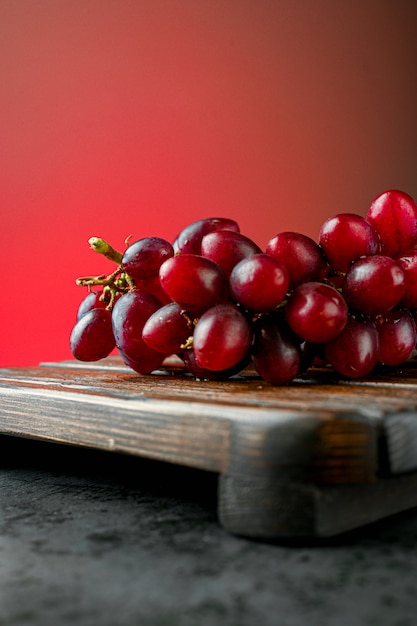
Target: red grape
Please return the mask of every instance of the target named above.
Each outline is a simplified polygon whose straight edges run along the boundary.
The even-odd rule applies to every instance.
[[[347,321],[348,313],[348,308],[343,297],[334,287],[318,282],[313,281],[299,285],[288,299],[287,310],[287,320],[292,330],[302,339],[314,343],[321,343],[329,341],[341,333]]]
[[[417,334],[415,321],[410,313],[405,310],[394,310],[377,316],[374,321],[379,335],[379,344],[378,359],[382,364],[393,366],[398,365],[406,361],[411,355],[416,346]]]
[[[115,347],[115,341],[112,329],[112,314],[108,310],[101,308],[96,308],[89,311],[82,316],[73,327],[70,338],[70,349],[74,358],[83,361],[94,361],[102,359],[108,356]]]
[[[144,341],[142,337],[142,331],[146,322],[151,315],[160,308],[160,304],[158,300],[150,294],[142,291],[132,291],[121,296],[114,306],[112,314],[112,319],[113,331],[117,348],[123,357],[135,363],[134,369],[144,374],[148,373],[160,365],[165,355],[162,354],[150,348]]]
[[[301,356],[299,344],[295,340],[292,334],[283,322],[282,317],[276,314],[269,314],[263,316],[256,321],[254,325],[254,339],[251,354],[253,364],[257,372],[264,380],[273,385],[277,385],[288,384],[296,377],[300,370],[301,362]]]
[[[102,297],[103,293],[103,290],[96,292],[89,292],[87,296],[82,300],[77,311],[77,320],[81,319],[81,317],[91,310],[96,308],[100,308],[105,309],[108,303],[108,302],[103,301]]]
[[[232,270],[239,261],[254,254],[262,252],[261,248],[251,239],[238,232],[225,230],[221,230],[205,235],[201,242],[201,254],[205,257],[210,259],[220,266],[228,277]]]
[[[161,285],[170,298],[195,316],[199,315],[206,310],[216,304],[227,301],[229,295],[227,278],[219,266],[212,261],[200,255],[188,254],[179,254],[162,263],[159,274]]]
[[[159,309],[149,317],[144,326],[142,332],[142,336],[147,345],[158,351],[168,355],[182,353],[182,346],[193,332],[193,327],[189,320],[184,316],[182,308],[178,303],[170,303]]]
[[[297,232],[285,231],[274,236],[267,244],[265,252],[280,261],[286,266],[289,276],[289,288],[293,289],[300,284],[304,282],[321,280],[327,274],[328,266],[320,248],[314,240],[307,236]]]
[[[200,318],[195,327],[193,338],[193,347],[197,364],[203,368],[216,371],[231,368],[241,361],[249,351],[252,339],[252,331],[251,326],[245,316],[233,304],[219,304],[206,311]]]
[[[344,376],[351,378],[360,378],[370,373],[378,363],[379,343],[378,333],[374,324],[371,320],[363,318],[357,318],[350,315],[346,324],[342,332],[333,340],[325,344],[324,348],[325,358],[337,372]]]
[[[417,308],[417,250],[411,250],[401,254],[401,255],[395,259],[400,266],[404,273],[405,279],[405,291],[399,303],[400,306],[412,309]]]
[[[131,358],[125,354],[119,348],[119,352],[125,364],[135,371],[143,375],[149,374],[158,369],[162,364],[164,359],[164,355],[152,349],[143,342],[140,343],[135,346],[135,358]]]
[[[378,255],[362,258],[355,262],[345,277],[342,292],[350,308],[361,313],[372,315],[388,311],[396,306],[404,295],[406,287],[404,272],[398,263],[390,257]]]
[[[406,250],[412,249],[417,243],[417,206],[413,198],[405,192],[398,190],[389,190],[382,193],[375,198],[371,204],[367,213],[366,218],[374,227],[379,234],[382,246],[382,254],[389,256],[394,256]]]
[[[333,269],[339,272],[347,272],[354,261],[364,256],[377,254],[380,249],[380,245],[379,235],[372,225],[359,215],[348,213],[343,213],[327,219],[322,226],[319,236],[319,243],[323,250]]]
[[[186,226],[172,244],[160,237],[145,237],[133,243],[122,254],[101,238],[89,238],[90,246],[117,265],[109,275],[80,277],[76,283],[98,291],[89,293],[79,306],[69,345],[75,358],[88,361],[103,358],[117,347],[124,362],[136,372],[147,374],[159,369],[169,355],[180,355],[186,373],[200,379],[223,380],[241,371],[251,362],[259,376],[272,385],[287,384],[314,364],[330,367],[343,376],[358,378],[387,366],[398,366],[417,352],[417,204],[407,193],[390,189],[374,199],[365,218],[355,213],[340,213],[326,220],[321,227],[318,242],[294,230],[278,233],[268,241],[264,251],[250,238],[240,232],[237,222],[224,217],[204,218]]]
[[[192,349],[186,349],[182,355],[187,372],[193,375],[196,379],[203,380],[214,380],[216,381],[225,380],[240,373],[248,365],[250,361],[249,353],[240,361],[232,367],[222,370],[212,370],[204,368],[199,365],[195,356],[195,351]]]
[[[234,268],[229,279],[229,284],[231,297],[237,302],[251,311],[260,313],[270,311],[279,305],[286,296],[289,284],[288,272],[285,266],[279,261],[269,255],[264,253],[260,253],[251,256],[240,261]]]
[[[203,237],[209,233],[221,230],[229,230],[237,232],[240,231],[239,226],[236,221],[228,218],[218,217],[214,217],[210,218],[205,218],[192,223],[183,229],[177,237],[174,243],[174,250],[183,253],[201,255],[201,242]]]
[[[161,304],[161,306],[169,303],[172,301],[163,288],[160,282],[159,274],[145,279],[135,279],[134,283],[137,290],[142,291],[149,293],[159,300]]]
[[[143,280],[158,276],[160,266],[164,261],[173,256],[174,252],[172,245],[167,241],[158,237],[146,237],[135,242],[127,248],[122,258],[122,270],[135,280]]]

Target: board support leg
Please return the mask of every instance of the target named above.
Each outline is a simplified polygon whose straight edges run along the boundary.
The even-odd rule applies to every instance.
[[[378,521],[389,516],[417,507],[417,471],[401,476],[379,478],[372,483],[360,484],[319,485],[314,483],[281,480],[268,476],[232,475],[221,475],[219,479],[218,500],[218,513],[219,521],[225,529],[234,534],[261,539],[317,539],[335,536]]]
[[[297,537],[306,537],[315,535],[315,500],[314,487],[310,484],[279,481],[270,477],[234,475],[221,475],[219,479],[218,502],[218,511],[219,521],[225,529],[235,534],[256,538]]]

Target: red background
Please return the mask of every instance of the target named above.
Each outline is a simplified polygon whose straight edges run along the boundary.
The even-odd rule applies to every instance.
[[[76,276],[111,271],[112,265],[88,249],[87,238],[100,235],[122,250],[125,237],[155,235],[172,238],[188,223],[212,214],[239,220],[242,232],[263,245],[280,230],[298,230],[315,238],[324,219],[340,211],[364,214],[373,197],[387,188],[401,188],[417,198],[417,83],[415,27],[417,20],[416,0],[291,0],[0,0],[0,252],[2,261],[0,366],[23,365],[69,358],[68,339],[83,291],[74,285]]]

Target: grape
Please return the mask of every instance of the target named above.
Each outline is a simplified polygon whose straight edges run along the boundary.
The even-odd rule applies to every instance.
[[[108,356],[115,347],[115,341],[112,329],[112,314],[108,310],[101,308],[95,308],[85,313],[77,322],[72,330],[70,338],[70,349],[74,358],[83,361],[94,361],[102,359]]]
[[[400,266],[404,273],[405,279],[405,291],[399,303],[400,306],[412,309],[417,308],[417,250],[411,250],[401,254],[401,255],[395,259]]]
[[[251,239],[238,232],[225,230],[220,230],[204,236],[201,242],[201,255],[210,259],[220,266],[228,277],[235,265],[241,260],[254,254],[262,252],[261,248]]]
[[[237,232],[240,231],[239,226],[236,221],[226,218],[211,217],[213,218],[205,218],[190,224],[180,232],[175,241],[173,246],[175,251],[183,253],[201,255],[201,242],[204,236],[209,233],[221,230],[229,230]]]
[[[113,308],[112,317],[112,324],[116,345],[121,355],[126,361],[131,360],[136,366],[132,368],[143,374],[149,373],[161,364],[165,355],[150,348],[144,341],[142,337],[142,331],[146,322],[151,315],[160,308],[160,304],[158,300],[149,293],[140,291],[130,291],[120,297]]]
[[[286,266],[289,276],[289,288],[293,289],[303,282],[318,281],[325,277],[328,271],[328,266],[321,250],[317,243],[309,237],[298,232],[286,231],[274,236],[267,244],[265,252],[280,261]]]
[[[135,242],[127,248],[122,258],[122,270],[135,280],[143,280],[158,276],[160,266],[164,261],[173,256],[174,252],[172,245],[167,241],[158,237],[146,237]]]
[[[184,371],[199,379],[224,380],[240,372],[250,363],[260,377],[271,385],[286,385],[313,366],[330,367],[341,376],[360,378],[385,366],[398,366],[417,353],[417,204],[403,191],[390,190],[381,194],[371,203],[366,217],[353,213],[339,213],[324,221],[317,241],[295,231],[280,232],[270,239],[263,251],[254,240],[241,233],[236,221],[221,217],[201,219],[185,227],[172,244],[160,237],[145,237],[133,243],[122,254],[105,241],[95,237],[89,239],[90,246],[118,266],[109,275],[87,276],[77,279],[77,283],[91,290],[78,307],[76,323],[71,332],[70,345],[74,357],[81,360],[96,360],[106,357],[116,346],[125,364],[140,374],[149,374],[162,366],[167,356],[177,355],[182,359]]]
[[[144,326],[142,332],[142,336],[146,344],[154,349],[167,355],[182,353],[181,347],[193,333],[193,326],[184,314],[181,306],[176,303],[170,303],[159,309],[149,317]]]
[[[103,290],[96,292],[89,292],[87,296],[82,300],[77,311],[77,320],[81,319],[81,317],[91,310],[96,308],[100,308],[105,309],[108,303],[108,302],[103,301],[102,297],[103,293]]]
[[[143,342],[141,342],[135,346],[135,358],[131,358],[124,353],[119,348],[119,353],[125,364],[135,371],[143,375],[147,375],[160,368],[164,359],[164,355],[152,349]]]
[[[315,281],[300,284],[289,297],[287,307],[287,320],[292,330],[302,339],[314,343],[323,343],[331,340],[341,333],[347,321],[348,313],[348,308],[343,297],[334,287]]]
[[[395,310],[377,316],[374,320],[379,337],[379,346],[378,359],[382,364],[391,366],[398,365],[406,361],[411,355],[416,346],[417,334],[415,321],[410,313],[405,310]]]
[[[378,253],[380,249],[380,245],[379,235],[372,225],[359,215],[348,213],[343,213],[327,219],[322,226],[319,235],[319,243],[323,250],[333,269],[339,272],[347,272],[354,261],[363,256],[373,255]]]
[[[250,362],[250,358],[249,353],[240,361],[232,367],[222,370],[210,370],[199,365],[195,356],[195,351],[192,349],[187,349],[182,355],[187,372],[191,374],[196,378],[202,380],[214,380],[216,381],[225,380],[240,373]]]
[[[299,346],[279,315],[275,313],[265,315],[258,319],[254,325],[254,339],[251,354],[253,364],[257,372],[264,380],[273,385],[281,385],[290,383],[299,373],[301,365],[301,355]]]
[[[325,358],[339,374],[351,378],[360,378],[370,373],[378,363],[379,345],[378,333],[374,324],[371,320],[364,318],[359,318],[349,315],[346,325],[342,332],[333,340],[326,343],[324,347]]]
[[[252,329],[246,317],[232,304],[219,304],[206,311],[200,318],[195,327],[193,338],[193,345],[196,361],[199,367],[217,371],[233,367],[243,359],[249,350],[252,339]]]
[[[149,293],[159,300],[162,305],[168,304],[172,301],[165,291],[162,286],[158,275],[154,276],[144,279],[135,279],[134,283],[137,290],[142,291]]]
[[[229,295],[227,278],[219,266],[212,261],[199,255],[189,254],[179,254],[169,259],[162,264],[159,275],[161,284],[164,290],[171,299],[193,315],[197,316],[216,304],[227,301]]]
[[[396,306],[404,295],[406,286],[404,273],[399,264],[389,256],[376,255],[362,258],[355,262],[345,277],[342,289],[343,296],[351,309],[362,313],[372,315],[388,311]]]
[[[237,302],[251,311],[260,313],[270,311],[279,305],[285,297],[288,289],[289,283],[288,273],[286,267],[279,261],[264,253],[260,253],[251,256],[240,261],[234,268],[229,279],[229,284],[231,297]]]
[[[414,248],[417,243],[417,205],[411,196],[402,191],[396,190],[389,190],[382,193],[375,198],[369,208],[366,217],[367,221],[371,223],[377,231],[380,237],[382,247],[381,251],[383,255],[394,256],[406,250]]]

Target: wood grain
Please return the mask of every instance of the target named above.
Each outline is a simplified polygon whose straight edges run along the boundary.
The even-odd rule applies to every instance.
[[[124,366],[120,359],[112,357],[93,364],[72,361],[42,364],[39,368],[5,368],[0,370],[0,433],[131,454],[219,473],[219,519],[230,532],[246,532],[252,536],[301,535],[325,536],[416,505],[415,490],[407,496],[407,479],[416,481],[412,471],[417,469],[417,367],[413,361],[399,369],[379,372],[361,381],[343,380],[327,368],[312,369],[288,386],[274,387],[264,382],[250,369],[226,381],[216,382],[194,380],[185,374],[179,361],[166,362],[161,370],[149,376],[141,376]],[[397,478],[402,480],[402,495],[396,499],[388,493]],[[353,497],[357,507],[350,510],[344,499]],[[372,512],[368,509],[368,498],[375,499]],[[385,501],[377,507],[378,497]]]

